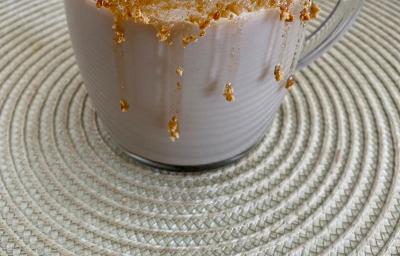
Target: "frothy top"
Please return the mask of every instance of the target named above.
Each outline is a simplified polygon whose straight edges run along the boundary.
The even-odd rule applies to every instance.
[[[302,21],[310,19],[310,15],[319,11],[317,7],[312,4],[312,0],[96,0],[96,6],[99,8],[107,8],[113,13],[115,20],[114,29],[116,33],[113,41],[119,44],[125,41],[123,23],[130,20],[136,23],[145,24],[149,24],[157,27],[157,36],[161,42],[170,42],[171,32],[174,26],[178,22],[185,22],[190,23],[198,27],[198,33],[185,35],[182,39],[182,43],[184,47],[196,41],[200,37],[205,36],[207,28],[213,23],[221,19],[232,19],[242,14],[256,11],[261,9],[276,8],[280,10],[280,20],[287,22],[292,22],[296,19],[291,10],[294,2],[302,1],[304,8],[300,16]]]
[[[122,17],[132,18],[137,22],[153,24],[163,21],[163,22],[176,21],[191,21],[192,17],[211,18],[230,18],[239,15],[243,12],[249,12],[264,8],[278,7],[290,5],[293,0],[97,0],[98,6],[103,6],[111,9],[116,14],[118,14]]]

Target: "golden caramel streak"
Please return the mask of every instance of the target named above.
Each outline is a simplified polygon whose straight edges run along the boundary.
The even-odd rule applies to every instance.
[[[180,77],[182,77],[184,72],[184,69],[180,66],[178,66],[176,70],[176,74]]]
[[[228,83],[225,85],[224,94],[223,94],[225,97],[227,102],[234,102],[235,100],[234,91],[232,83]]]
[[[120,108],[121,112],[125,113],[129,111],[129,104],[126,99],[121,99],[120,102]]]
[[[275,79],[276,81],[280,81],[283,80],[284,73],[280,64],[279,64],[275,66],[274,73]]]
[[[180,135],[179,134],[179,123],[177,115],[174,115],[168,123],[168,124],[167,128],[170,139],[174,142],[179,139]]]
[[[290,76],[289,79],[288,79],[285,87],[289,90],[293,88],[295,84],[295,81],[293,76]]]

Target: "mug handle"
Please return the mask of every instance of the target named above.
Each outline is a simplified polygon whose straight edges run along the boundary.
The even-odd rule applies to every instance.
[[[328,16],[311,34],[306,37],[302,53],[297,68],[301,70],[327,50],[334,43],[341,38],[344,33],[349,29],[361,10],[364,0],[337,0],[337,1],[331,12]]]

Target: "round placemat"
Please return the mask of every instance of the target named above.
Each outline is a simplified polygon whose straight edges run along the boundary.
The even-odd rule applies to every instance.
[[[397,0],[367,1],[359,19],[346,37],[329,52],[297,75],[298,85],[288,96],[272,128],[260,146],[236,165],[210,172],[194,173],[169,173],[148,168],[130,159],[119,150],[104,130],[87,95],[74,59],[63,12],[63,5],[61,0],[1,0],[0,5],[0,255],[324,255],[400,255],[400,168],[399,164],[400,112],[400,27],[397,23],[400,10]]]

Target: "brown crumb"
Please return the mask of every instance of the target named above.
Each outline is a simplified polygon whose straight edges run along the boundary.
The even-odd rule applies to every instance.
[[[182,83],[178,81],[176,84],[176,88],[178,91],[182,89]]]
[[[126,99],[121,99],[120,102],[120,108],[121,112],[125,113],[129,111],[129,106],[130,108],[129,104]]]
[[[181,66],[178,66],[176,70],[176,74],[181,77],[183,76],[184,70]]]
[[[300,19],[302,22],[309,21],[311,19],[310,14],[307,8],[305,8],[301,11],[300,15]]]
[[[219,20],[221,17],[221,13],[219,10],[215,12],[212,17],[214,20]]]
[[[280,64],[279,64],[275,66],[274,74],[276,82],[277,81],[282,81],[283,79],[284,73],[282,69]]]
[[[197,41],[198,40],[196,36],[194,35],[190,35],[183,37],[182,42],[184,47],[188,46],[188,45]]]
[[[96,7],[99,8],[103,7],[103,0],[96,0]]]
[[[113,40],[115,44],[121,44],[126,41],[125,37],[125,33],[120,20],[116,20],[112,28],[114,29],[115,33],[114,38]]]
[[[226,6],[226,9],[231,12],[238,16],[242,13],[242,8],[239,4],[235,2],[232,2]]]
[[[228,83],[225,85],[224,94],[223,94],[228,102],[231,102],[235,101],[234,89],[232,85],[232,83]]]
[[[174,115],[168,123],[167,129],[168,127],[168,133],[170,138],[172,142],[174,142],[179,139],[180,136],[179,131],[179,123],[177,115]]]
[[[310,18],[313,19],[318,18],[318,16],[320,12],[321,9],[320,8],[317,4],[313,3],[311,6],[310,11]]]
[[[286,85],[286,89],[290,90],[291,89],[294,87],[295,83],[294,77],[292,76],[291,75],[287,81]]]
[[[289,14],[289,17],[285,19],[285,22],[294,22],[295,20],[295,16],[293,14]]]
[[[171,36],[171,32],[172,28],[170,26],[166,25],[162,25],[158,33],[157,32],[157,36],[160,41],[160,42],[164,42],[168,40]]]

